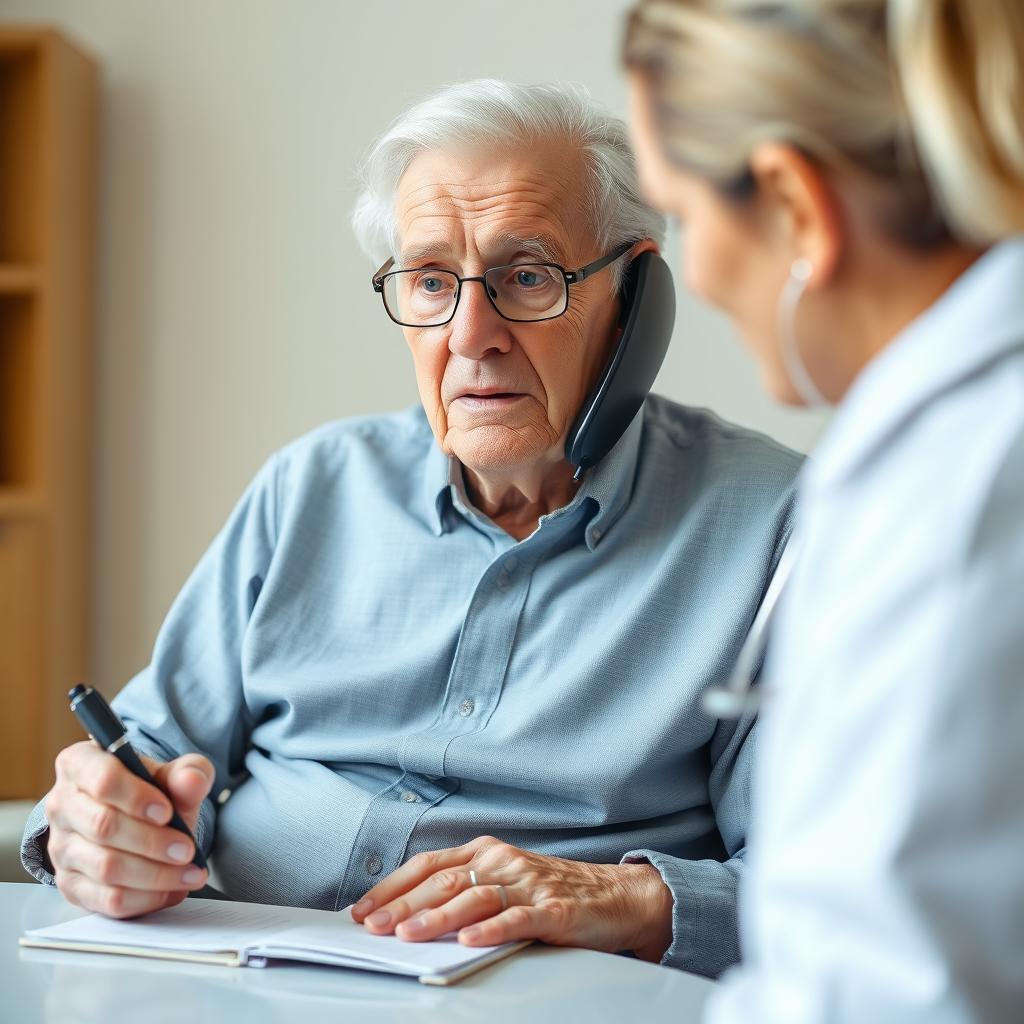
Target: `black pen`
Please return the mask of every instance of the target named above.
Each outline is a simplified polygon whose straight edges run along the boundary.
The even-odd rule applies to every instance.
[[[154,780],[127,739],[124,725],[100,693],[95,689],[79,684],[69,691],[70,708],[85,730],[96,743],[121,761],[129,771],[144,781],[159,788]],[[203,855],[188,827],[174,808],[172,802],[172,817],[168,824],[186,835],[194,843],[195,853],[192,863],[203,870],[208,866]]]

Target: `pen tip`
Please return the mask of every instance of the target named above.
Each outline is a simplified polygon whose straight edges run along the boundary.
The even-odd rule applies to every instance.
[[[69,691],[68,699],[73,702],[78,697],[85,693],[87,688],[82,684],[78,684]]]

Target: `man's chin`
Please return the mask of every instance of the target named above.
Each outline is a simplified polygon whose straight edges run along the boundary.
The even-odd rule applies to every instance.
[[[476,472],[505,472],[544,461],[557,443],[533,427],[513,427],[503,424],[483,424],[471,427],[454,427],[450,425],[443,447],[446,452],[459,460],[463,465]]]

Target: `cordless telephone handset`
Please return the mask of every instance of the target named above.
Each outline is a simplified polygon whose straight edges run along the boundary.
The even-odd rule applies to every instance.
[[[602,459],[621,437],[647,397],[662,364],[671,338],[675,314],[675,291],[671,270],[659,254],[648,251],[639,255],[630,266],[623,294],[621,315],[622,334],[605,370],[586,400],[566,440],[565,455],[576,470],[576,477]]]

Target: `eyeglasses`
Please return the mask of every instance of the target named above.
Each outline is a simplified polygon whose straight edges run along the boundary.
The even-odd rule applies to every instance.
[[[389,259],[372,277],[373,290],[381,294],[386,311],[395,324],[411,327],[443,326],[453,319],[461,296],[462,284],[470,282],[481,282],[492,306],[501,317],[512,322],[536,322],[557,318],[568,310],[569,286],[587,279],[625,255],[634,243],[626,242],[604,256],[572,272],[555,263],[517,263],[487,269],[482,276],[461,277],[450,271],[430,269],[391,270],[395,259]]]

